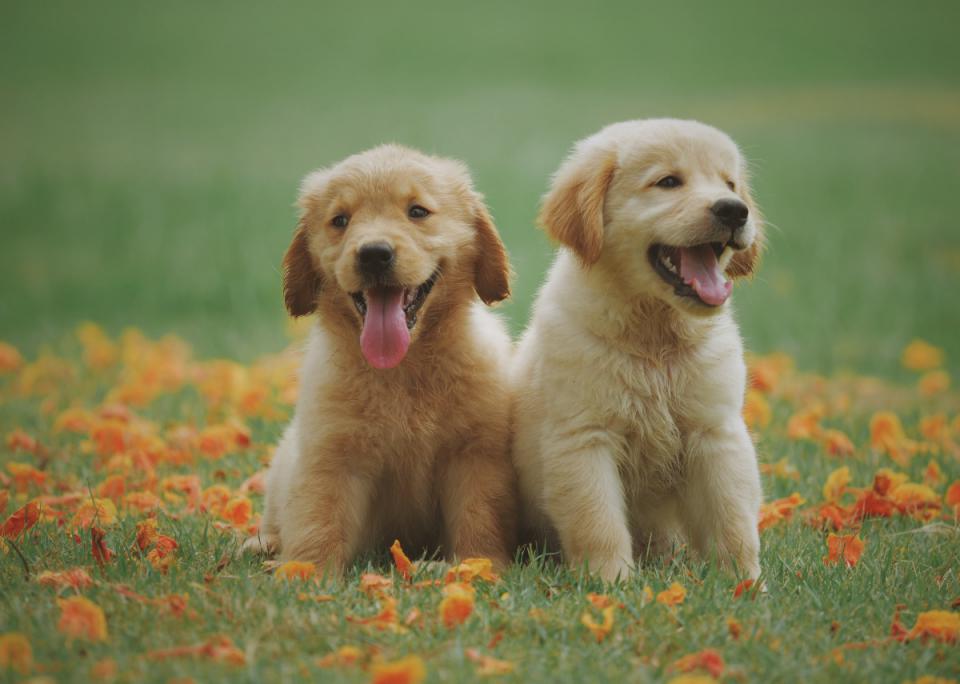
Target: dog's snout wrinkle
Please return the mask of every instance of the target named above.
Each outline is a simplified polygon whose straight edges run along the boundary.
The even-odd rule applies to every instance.
[[[722,225],[731,229],[736,230],[743,227],[746,223],[749,212],[747,205],[741,201],[737,199],[724,198],[715,202],[711,207],[710,211]]]
[[[383,275],[391,269],[395,262],[395,251],[391,245],[386,242],[380,241],[362,245],[357,251],[357,262],[360,272],[369,277],[374,277]]]

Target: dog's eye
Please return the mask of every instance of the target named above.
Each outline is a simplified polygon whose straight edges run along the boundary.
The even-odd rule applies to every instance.
[[[412,205],[408,210],[408,216],[413,219],[419,219],[424,218],[430,215],[430,211],[424,207],[420,205]]]
[[[343,229],[347,227],[349,223],[349,217],[344,214],[338,214],[332,219],[331,223],[334,227],[338,228]]]
[[[673,175],[669,175],[656,182],[656,186],[667,189],[679,187],[683,184],[682,180],[678,177]]]
[[[729,189],[734,192],[736,191],[736,187],[734,182],[732,181],[727,181],[726,183]]]

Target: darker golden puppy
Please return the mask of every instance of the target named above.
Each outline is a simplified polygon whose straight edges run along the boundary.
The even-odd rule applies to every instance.
[[[259,536],[248,541],[248,547],[278,549],[282,559],[313,561],[336,573],[364,549],[382,548],[398,537],[408,548],[433,550],[442,545],[447,557],[486,556],[501,564],[508,562],[514,543],[515,474],[508,453],[508,404],[506,372],[511,343],[502,322],[484,307],[509,295],[507,255],[488,212],[462,164],[390,144],[356,155],[305,178],[300,197],[302,217],[284,261],[284,299],[292,316],[317,313],[301,372],[300,395],[293,419],[277,449],[268,474],[265,510]]]

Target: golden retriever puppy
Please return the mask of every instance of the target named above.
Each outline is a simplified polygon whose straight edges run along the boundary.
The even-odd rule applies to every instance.
[[[721,131],[693,121],[643,120],[617,123],[578,143],[556,174],[538,219],[544,230],[563,245],[536,300],[532,320],[519,345],[511,372],[515,395],[514,453],[527,522],[534,532],[559,541],[567,561],[610,580],[626,575],[640,555],[663,550],[680,537],[702,554],[717,553],[754,579],[760,572],[757,522],[761,491],[754,446],[741,415],[746,376],[741,342],[729,303],[733,279],[753,272],[761,243],[761,223],[749,193],[746,166],[735,144]]]
[[[508,448],[508,361],[512,343],[501,321],[483,306],[509,297],[509,260],[491,218],[464,165],[389,144],[350,157],[332,167],[310,173],[303,182],[299,200],[302,216],[284,260],[284,297],[291,316],[318,314],[304,354],[296,412],[277,449],[266,479],[265,509],[259,535],[246,542],[249,549],[279,552],[280,559],[310,561],[336,575],[363,550],[386,548],[395,537],[411,550],[443,550],[448,557],[487,556],[502,566],[510,561],[515,541],[516,477]]]

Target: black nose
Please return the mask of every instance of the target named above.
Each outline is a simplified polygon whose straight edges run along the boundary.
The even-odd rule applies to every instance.
[[[388,244],[384,242],[377,242],[368,244],[359,248],[357,255],[358,268],[364,275],[371,276],[379,276],[384,274],[392,268],[395,260],[395,253],[392,247]]]
[[[742,227],[746,222],[749,211],[747,206],[741,200],[725,198],[715,202],[711,208],[712,213],[720,223],[729,228],[734,230]]]

